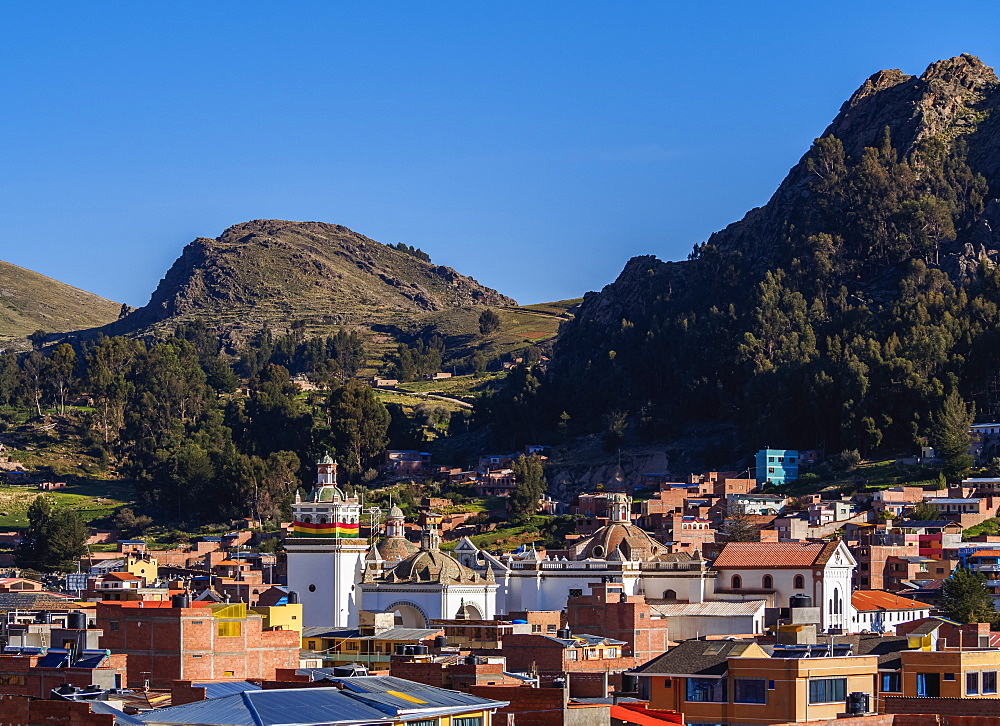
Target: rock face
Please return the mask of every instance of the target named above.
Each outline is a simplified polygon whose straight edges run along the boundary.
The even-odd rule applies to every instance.
[[[121,334],[155,326],[203,317],[225,329],[252,328],[304,318],[334,324],[368,324],[389,318],[475,305],[506,306],[517,302],[447,267],[430,264],[408,253],[383,245],[343,226],[316,222],[294,222],[275,220],[256,220],[231,226],[215,239],[199,238],[188,244],[158,285],[148,304],[126,315],[105,332]]]
[[[867,79],[845,104],[821,136],[834,136],[842,142],[847,157],[857,159],[865,147],[878,146],[887,128],[899,157],[906,158],[920,142],[933,137],[947,146],[961,139],[968,144],[969,164],[989,181],[991,190],[1000,190],[1000,83],[994,71],[974,56],[965,54],[931,64],[920,77],[910,76],[897,69],[879,71]],[[742,219],[713,234],[706,243],[724,252],[736,252],[749,267],[761,271],[784,263],[783,236],[809,192],[808,188],[816,173],[808,168],[807,154],[790,171],[767,204],[749,211]],[[664,263],[649,255],[629,260],[618,279],[598,294],[588,294],[576,320],[610,322],[634,318],[650,302],[648,290],[683,289],[688,262]],[[996,261],[1000,255],[1000,199],[992,199],[972,226],[972,235],[942,252],[941,268],[959,277],[976,268],[982,256]]]

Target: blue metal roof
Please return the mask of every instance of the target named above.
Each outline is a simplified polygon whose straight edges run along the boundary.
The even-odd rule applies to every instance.
[[[390,723],[402,717],[429,717],[498,708],[508,704],[393,677],[349,677],[335,680],[345,688],[329,687],[246,691],[226,696],[153,711],[140,717],[144,724],[197,724],[215,726],[273,726],[292,723],[302,726],[356,723]]]
[[[212,699],[241,693],[245,691],[259,690],[262,688],[258,685],[247,681],[234,681],[230,682],[215,682],[193,683],[192,687],[202,687],[206,689],[206,699]]]

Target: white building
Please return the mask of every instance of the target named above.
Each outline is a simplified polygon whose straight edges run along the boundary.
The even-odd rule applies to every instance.
[[[294,520],[294,536],[285,539],[285,547],[288,554],[288,588],[298,593],[303,607],[303,620],[306,625],[327,625],[344,628],[357,626],[359,606],[356,585],[361,576],[363,560],[368,549],[367,542],[359,537],[361,505],[357,496],[348,497],[336,484],[337,463],[327,455],[318,464],[318,484],[304,500],[297,492],[293,506]]]
[[[430,619],[488,619],[514,611],[563,610],[569,596],[586,594],[591,584],[602,582],[620,583],[626,595],[643,595],[654,603],[694,606],[717,602],[722,609],[700,611],[695,606],[684,611],[684,624],[698,630],[698,618],[710,618],[713,632],[729,621],[732,632],[760,632],[764,607],[788,607],[791,595],[808,594],[822,611],[822,627],[852,628],[856,619],[850,600],[852,574],[856,563],[842,543],[817,544],[796,542],[727,544],[712,569],[699,553],[669,553],[666,546],[629,521],[630,501],[624,494],[611,495],[609,523],[565,550],[547,555],[531,548],[522,553],[497,556],[478,548],[467,537],[459,542],[451,556],[440,551],[438,530],[425,528],[419,548],[404,538],[402,511],[394,507],[389,513],[385,536],[370,547],[347,532],[326,538],[315,535],[316,516],[327,517],[326,525],[336,521],[357,522],[362,508],[355,498],[347,499],[333,484],[322,482],[306,500],[296,501],[296,535],[287,539],[289,587],[301,593],[306,626],[355,627],[359,610],[396,613],[400,625],[423,628]]]
[[[894,634],[896,628],[899,624],[930,617],[930,606],[925,603],[896,595],[888,592],[876,590],[859,590],[852,593],[852,603],[855,610],[852,630]]]
[[[858,564],[842,541],[836,540],[826,543],[792,542],[728,542],[711,567],[718,573],[714,599],[742,600],[767,598],[773,608],[788,608],[793,595],[808,595],[816,607],[820,608],[820,628],[842,628],[849,632],[853,629],[855,615],[851,599],[853,571]]]

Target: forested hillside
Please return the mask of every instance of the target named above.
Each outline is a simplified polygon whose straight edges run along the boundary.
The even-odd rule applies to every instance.
[[[921,436],[933,438],[948,395],[975,403],[982,416],[998,416],[997,378],[1000,349],[1000,198],[1000,97],[995,73],[970,55],[932,64],[920,78],[884,70],[868,79],[785,179],[768,204],[696,246],[687,261],[666,264],[651,256],[631,259],[614,284],[586,297],[575,319],[563,326],[549,377],[506,393],[507,410],[498,400],[500,425],[535,409],[534,427],[554,432],[561,420],[583,430],[633,426],[650,437],[671,436],[693,424],[709,421],[734,423],[747,452],[760,446],[857,448],[864,452],[914,445]]]

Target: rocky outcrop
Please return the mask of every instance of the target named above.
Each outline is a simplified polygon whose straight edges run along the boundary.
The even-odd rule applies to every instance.
[[[293,222],[277,220],[256,220],[231,226],[216,239],[198,238],[187,245],[156,288],[148,304],[130,313],[103,332],[121,335],[165,323],[201,317],[210,319],[223,329],[248,328],[278,324],[299,318],[321,320],[338,324],[366,324],[383,321],[387,315],[409,315],[475,305],[501,306],[516,305],[515,301],[445,266],[431,264],[405,252],[384,245],[342,226],[317,222]]]

